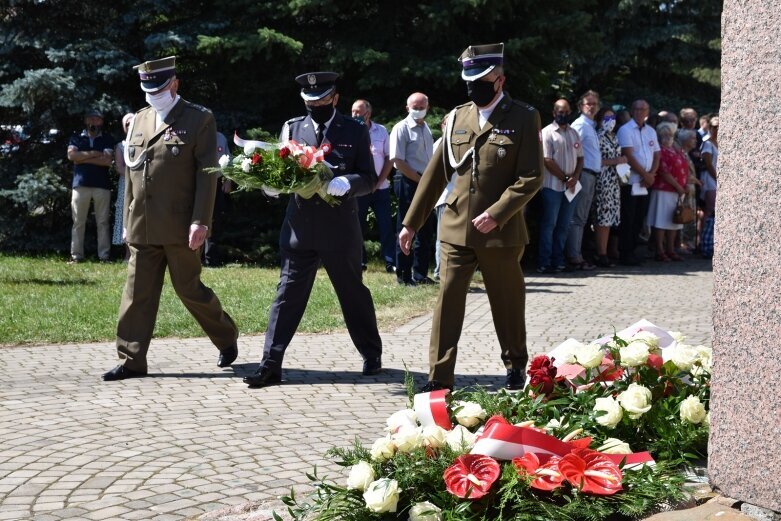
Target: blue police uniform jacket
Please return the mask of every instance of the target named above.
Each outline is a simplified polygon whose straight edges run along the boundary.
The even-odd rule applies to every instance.
[[[329,143],[331,148],[324,160],[331,164],[334,177],[343,176],[350,180],[349,192],[340,198],[340,205],[331,206],[316,195],[308,199],[295,195],[290,198],[280,234],[280,247],[284,249],[300,249],[323,250],[344,249],[361,243],[362,237],[356,198],[372,192],[377,179],[370,147],[370,141],[367,127],[336,112],[325,134],[323,143]],[[300,144],[316,146],[315,125],[309,116],[290,119],[283,127],[280,141],[294,140]]]

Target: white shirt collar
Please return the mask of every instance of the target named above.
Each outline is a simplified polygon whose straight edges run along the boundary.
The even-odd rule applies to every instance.
[[[408,114],[404,121],[405,121],[407,125],[411,128],[418,126],[427,126],[425,120],[421,123],[420,124]]]

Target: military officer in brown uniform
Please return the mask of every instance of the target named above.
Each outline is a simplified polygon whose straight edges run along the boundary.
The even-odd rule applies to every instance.
[[[204,170],[216,166],[216,124],[211,112],[177,96],[179,82],[175,75],[175,56],[143,63],[135,67],[139,72],[142,88],[150,105],[137,113],[128,132],[124,158],[127,166],[124,214],[126,240],[131,254],[128,266],[128,276],[120,306],[116,342],[120,364],[102,377],[108,381],[147,375],[147,352],[154,328],[166,266],[177,295],[219,350],[218,366],[227,367],[236,359],[238,330],[232,319],[224,312],[216,295],[200,281],[201,266],[199,251],[209,233],[214,205],[217,176]]]
[[[423,224],[452,175],[457,175],[453,191],[448,196],[440,224],[441,251],[440,292],[433,320],[429,354],[430,362],[429,382],[423,392],[453,387],[457,348],[464,317],[466,296],[474,271],[480,265],[507,374],[506,387],[512,390],[523,388],[525,381],[524,371],[528,360],[525,329],[525,286],[519,260],[528,241],[522,210],[542,185],[543,158],[540,140],[540,116],[534,108],[511,98],[502,88],[505,81],[503,69],[503,44],[469,46],[461,56],[462,72],[471,102],[457,107],[448,115],[443,139],[427,167],[405,219],[399,238],[401,249],[407,253],[416,231]]]

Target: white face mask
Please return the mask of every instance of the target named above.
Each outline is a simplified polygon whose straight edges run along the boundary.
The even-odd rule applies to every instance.
[[[175,98],[170,90],[166,90],[156,94],[146,93],[145,98],[147,102],[157,113],[163,112],[170,108],[173,105]]]
[[[615,127],[616,121],[614,120],[610,120],[608,121],[604,121],[602,126],[605,131],[610,132],[612,132]]]
[[[420,120],[424,119],[427,113],[426,109],[417,110],[413,109],[409,109],[409,113],[412,118],[416,120]]]

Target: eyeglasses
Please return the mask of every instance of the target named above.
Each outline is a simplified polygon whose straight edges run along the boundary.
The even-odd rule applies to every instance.
[[[583,104],[581,105],[586,106],[595,106],[599,103],[593,102],[585,102],[585,101],[581,103]]]

